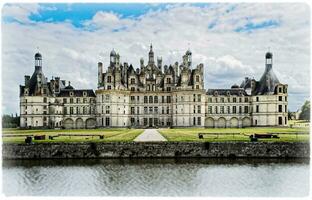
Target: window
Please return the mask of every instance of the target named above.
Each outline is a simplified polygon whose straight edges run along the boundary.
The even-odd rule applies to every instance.
[[[135,96],[130,96],[130,101],[133,103],[135,100]]]
[[[285,100],[287,103],[287,96],[285,96]]]
[[[148,111],[147,107],[144,107],[144,114],[147,114],[148,112]]]
[[[107,83],[111,83],[111,76],[108,76],[107,79]]]
[[[167,84],[171,84],[171,78],[167,78]]]
[[[285,112],[287,112],[287,105],[285,105]]]
[[[219,107],[215,106],[215,113],[218,114],[218,108]]]
[[[224,106],[221,106],[220,109],[220,113],[223,114],[224,114]]]
[[[110,112],[110,106],[106,106],[106,114],[109,114]]]
[[[242,98],[240,96],[239,101],[240,102],[242,102]]]
[[[70,114],[73,114],[73,107],[70,107]]]
[[[111,90],[111,86],[109,86],[111,85],[107,86],[107,90]]]
[[[256,97],[256,102],[260,101],[259,100],[259,97]]]
[[[70,102],[72,105],[73,101],[73,98],[70,98]]]
[[[279,96],[278,99],[280,101],[282,101],[282,96]]]
[[[196,113],[196,109],[194,104],[193,111],[193,113]]]
[[[260,112],[259,111],[259,105],[257,105],[256,108],[256,113]]]
[[[228,102],[230,102],[230,98],[228,96],[227,101]]]
[[[196,117],[193,117],[193,125],[196,125]]]
[[[83,98],[83,103],[87,103],[87,98]]]
[[[162,96],[162,103],[165,103],[165,98],[166,97]]]
[[[146,118],[144,118],[143,122],[144,120],[144,126],[147,126],[148,124],[148,119]]]
[[[171,91],[171,87],[167,87],[166,91],[167,90],[169,93]]]
[[[278,108],[279,112],[282,112],[282,105],[279,105],[279,110]]]
[[[230,110],[230,106],[227,106],[227,113],[231,114],[229,113],[231,113]]]
[[[196,94],[193,94],[193,102],[196,102]]]
[[[148,103],[148,97],[146,96],[144,96],[144,103]]]
[[[47,98],[45,96],[43,99],[44,104],[45,103],[47,103]]]
[[[280,86],[279,88],[279,93],[283,92],[282,91],[282,88]]]
[[[208,98],[208,102],[211,103],[212,102],[212,98]]]
[[[136,119],[132,118],[129,120],[131,121],[131,125],[134,125],[135,121],[135,120]]]
[[[198,86],[197,84],[195,89],[199,89],[199,84]]]
[[[208,113],[211,114],[212,112],[212,106],[208,106]]]
[[[240,115],[242,112],[242,108],[243,107],[239,106],[239,111]]]
[[[158,103],[158,96],[154,96],[154,103]]]
[[[106,126],[110,126],[110,119],[111,118],[107,117],[105,119],[105,124]]]
[[[171,103],[171,96],[167,96],[167,103]]]
[[[196,78],[196,82],[199,82],[199,76],[197,74]]]
[[[168,106],[167,108],[167,114],[171,113],[170,112],[170,110]]]
[[[198,94],[198,102],[201,102],[201,94]]]
[[[201,106],[199,104],[197,107],[197,112],[200,113],[201,113]]]
[[[131,91],[135,91],[135,87],[131,87],[130,89]]]
[[[153,107],[149,107],[149,114],[152,114],[153,112]]]
[[[139,114],[139,107],[137,107],[137,114]]]
[[[201,117],[198,117],[197,120],[198,123],[196,124],[201,125]]]
[[[105,100],[108,101],[110,100],[110,95],[105,95]]]
[[[245,98],[245,102],[248,102],[248,98],[246,96]]]
[[[162,114],[164,114],[164,107],[162,107]]]
[[[135,108],[133,107],[131,107],[130,111],[131,115],[134,115],[135,113]]]
[[[279,120],[279,125],[282,125],[283,124],[282,119],[282,117],[277,118],[279,119],[278,122]]]
[[[224,104],[224,98],[223,97],[220,99],[222,104],[223,102]]]
[[[248,113],[248,106],[245,106],[244,109],[244,113]]]
[[[149,103],[153,103],[153,96],[149,96]]]
[[[131,78],[130,80],[130,84],[135,84],[135,78]]]
[[[235,104],[236,102],[236,98],[234,96],[233,101]]]
[[[158,114],[158,107],[154,107],[154,113]]]
[[[233,106],[232,110],[234,111],[231,113],[236,114],[236,106]]]

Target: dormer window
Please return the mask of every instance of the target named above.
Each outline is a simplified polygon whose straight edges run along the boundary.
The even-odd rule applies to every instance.
[[[196,82],[199,82],[199,75],[196,75]]]
[[[218,96],[218,92],[216,90],[214,93],[214,96]]]
[[[131,78],[130,83],[131,84],[135,84],[135,78]]]
[[[87,92],[85,90],[83,93],[84,98],[85,97],[87,96]]]
[[[171,78],[167,78],[167,84],[171,84]]]
[[[230,96],[230,91],[227,91],[227,96]]]
[[[72,92],[70,92],[70,96],[74,96],[74,93]]]

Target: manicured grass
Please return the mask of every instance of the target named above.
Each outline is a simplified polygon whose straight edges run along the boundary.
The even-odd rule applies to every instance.
[[[45,135],[46,139],[44,140],[32,140],[36,143],[49,142],[87,142],[85,141],[92,142],[99,142],[122,141],[134,141],[132,140],[144,131],[141,129],[93,129],[61,130],[17,130],[19,129],[13,130],[3,130],[3,134],[8,134],[31,135]],[[5,143],[25,143],[25,136],[17,137],[2,137],[2,141]],[[52,140],[49,140],[49,136],[54,136],[59,134],[71,134],[69,135],[79,134],[80,136],[62,136],[56,137]],[[104,135],[104,139],[99,139],[99,135]],[[87,136],[81,136],[82,135],[89,135]],[[95,136],[89,136],[94,135]]]
[[[309,141],[309,128],[273,128],[269,127],[265,128],[252,128],[223,128],[218,129],[210,128],[205,129],[203,128],[198,128],[164,129],[160,129],[159,132],[169,141],[229,141],[250,141],[249,135],[256,133],[272,133],[276,134],[281,138],[277,139],[261,139],[258,141],[289,141],[287,142],[294,141]],[[198,133],[204,133],[204,139],[198,139]],[[303,133],[301,134],[295,134],[297,133]]]

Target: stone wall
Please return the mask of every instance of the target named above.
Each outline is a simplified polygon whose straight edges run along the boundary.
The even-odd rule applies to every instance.
[[[234,157],[277,158],[299,158],[310,157],[310,146],[308,142],[223,142],[116,142],[90,143],[52,143],[30,144],[3,144],[2,149],[2,155],[4,159],[26,159],[49,158],[111,158],[152,157]]]

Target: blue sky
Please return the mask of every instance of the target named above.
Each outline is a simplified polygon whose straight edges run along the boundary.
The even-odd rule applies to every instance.
[[[3,113],[13,113],[18,112],[18,100],[19,84],[23,84],[24,75],[31,75],[33,71],[33,56],[36,52],[38,46],[43,56],[43,70],[48,79],[56,75],[70,82],[77,88],[87,88],[96,89],[97,62],[108,63],[109,53],[113,48],[120,53],[122,62],[133,64],[135,68],[139,66],[139,60],[142,56],[146,60],[149,44],[153,42],[155,55],[162,57],[164,64],[170,65],[176,61],[181,62],[182,55],[188,47],[192,49],[194,66],[202,62],[205,67],[205,88],[228,88],[235,84],[240,84],[246,75],[259,80],[264,70],[264,55],[269,47],[273,51],[274,59],[274,70],[280,81],[289,85],[289,106],[292,111],[297,110],[309,96],[310,88],[310,8],[304,4],[258,4],[254,3],[246,4],[212,3],[182,4],[112,3],[79,3],[65,4],[45,3],[43,4],[5,4],[2,10],[2,65],[2,78],[3,84],[2,91],[8,97],[3,100]]]

